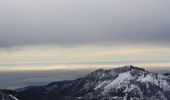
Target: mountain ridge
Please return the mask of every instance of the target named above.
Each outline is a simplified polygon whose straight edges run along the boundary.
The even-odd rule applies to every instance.
[[[55,82],[48,85],[28,88],[28,87],[20,89],[20,91],[14,91],[13,96],[19,99],[20,100],[170,100],[170,78],[169,74],[153,73],[145,70],[145,69],[137,67],[132,65],[127,65],[129,66],[120,67],[107,70],[101,69],[99,69],[83,77],[71,81]]]

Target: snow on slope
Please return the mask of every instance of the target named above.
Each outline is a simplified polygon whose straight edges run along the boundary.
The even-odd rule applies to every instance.
[[[128,96],[129,94],[135,97],[130,98],[133,100],[134,99],[137,97],[139,97],[143,99],[146,98],[150,100],[150,99],[166,100],[167,100],[167,97],[165,95],[167,92],[170,96],[170,79],[169,77],[162,74],[153,73],[146,71],[143,69],[132,66],[125,66],[125,67],[113,69],[111,70],[102,70],[98,71],[95,73],[92,74],[95,75],[99,75],[94,77],[98,77],[97,81],[94,80],[93,82],[87,84],[94,84],[94,87],[95,91],[98,91],[98,93],[104,96],[119,95],[120,93],[124,97]],[[119,98],[119,96],[115,96],[113,97],[121,100],[123,100]],[[160,99],[161,98],[163,98],[165,99]],[[158,95],[156,96],[155,96],[153,95]],[[158,97],[159,95],[159,99],[158,99]],[[148,96],[145,96],[146,95]]]
[[[118,74],[120,75],[114,80],[104,87],[104,92],[103,90],[104,93],[112,89],[113,88],[115,88],[119,86],[120,84],[121,83],[126,82],[126,81],[131,79],[132,78],[133,78],[129,72],[125,73]]]

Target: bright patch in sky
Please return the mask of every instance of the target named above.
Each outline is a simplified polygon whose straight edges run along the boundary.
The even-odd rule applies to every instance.
[[[19,47],[8,49],[1,49],[0,52],[0,71],[4,71],[35,70],[44,70],[65,69],[69,70],[84,69],[96,69],[102,67],[108,68],[110,67],[117,66],[130,65],[128,64],[140,65],[143,67],[168,67],[170,64],[169,62],[170,58],[170,50],[169,48],[157,47],[139,47],[133,46],[135,47],[129,46],[123,47],[119,46],[115,47],[111,46],[109,47],[89,46],[69,47],[65,47],[43,46],[28,46],[26,47]]]

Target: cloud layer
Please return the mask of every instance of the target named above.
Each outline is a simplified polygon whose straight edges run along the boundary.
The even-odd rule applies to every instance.
[[[139,43],[144,44],[148,44],[152,43],[155,44],[159,43],[160,45],[164,44],[168,45],[170,41],[170,15],[169,11],[170,7],[170,1],[163,0],[144,0],[140,1],[130,0],[109,0],[105,1],[101,0],[50,0],[23,0],[5,0],[0,2],[0,47],[7,47],[28,45],[39,44],[47,44],[66,45],[73,46],[71,45],[94,44],[102,43],[107,44],[117,44],[122,43],[131,44],[129,43],[137,44]]]

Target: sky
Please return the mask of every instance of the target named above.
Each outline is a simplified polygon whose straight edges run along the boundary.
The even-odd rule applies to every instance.
[[[99,68],[110,69],[108,68],[120,67],[126,65],[133,65],[146,68],[148,70],[158,72],[170,72],[170,17],[169,9],[170,9],[170,0],[0,0],[0,81],[0,88],[14,88],[32,85],[40,85],[49,83],[54,81],[69,80],[75,79],[83,76]]]
[[[62,0],[0,0],[0,68],[0,72],[11,71],[54,70],[59,70],[63,69],[72,70],[77,70],[82,69],[91,70],[96,69],[101,67],[108,68],[116,66],[131,65],[141,66],[146,68],[157,67],[157,68],[170,66],[169,59],[170,61],[170,15],[169,11],[170,7],[170,1],[166,0],[140,0],[142,1],[133,0]]]

